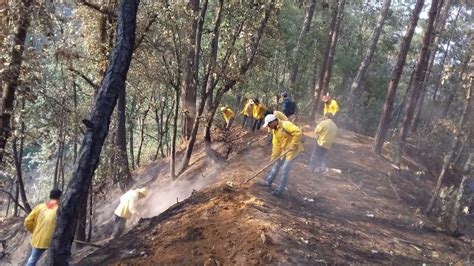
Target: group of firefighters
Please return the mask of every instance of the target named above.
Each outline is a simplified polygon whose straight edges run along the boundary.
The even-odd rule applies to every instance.
[[[245,100],[241,113],[243,129],[247,127],[253,131],[258,130],[263,126],[269,130],[273,148],[271,156],[272,168],[266,179],[256,184],[270,188],[276,177],[280,171],[280,183],[277,189],[271,193],[277,197],[281,196],[285,189],[291,167],[298,155],[303,150],[302,139],[303,134],[301,129],[288,118],[296,113],[296,104],[292,102],[287,92],[282,92],[279,100],[274,106],[276,110],[271,110],[257,99]],[[24,225],[27,230],[32,233],[32,250],[26,266],[34,266],[38,262],[42,255],[50,246],[56,224],[56,215],[62,193],[60,189],[53,189],[50,193],[49,200],[35,207],[25,220]],[[325,155],[331,147],[336,135],[337,127],[333,120],[339,111],[339,106],[328,94],[321,99],[324,104],[323,119],[317,124],[315,131],[317,138],[312,151],[309,168],[312,172],[320,172],[325,171]],[[139,219],[141,216],[137,208],[138,201],[147,197],[149,193],[146,188],[137,188],[129,191],[121,196],[119,205],[114,212],[114,225],[111,238],[116,238],[122,234],[127,220],[133,217]],[[221,108],[226,124],[225,128],[229,130],[236,116],[230,107],[226,106]],[[277,105],[279,101],[281,108]]]

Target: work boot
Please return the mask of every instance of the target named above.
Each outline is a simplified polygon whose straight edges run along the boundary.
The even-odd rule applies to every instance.
[[[271,194],[276,197],[282,197],[283,192],[281,192],[277,190],[276,190],[271,193]]]
[[[271,186],[271,184],[269,184],[265,181],[257,181],[256,183],[257,185],[270,188]]]

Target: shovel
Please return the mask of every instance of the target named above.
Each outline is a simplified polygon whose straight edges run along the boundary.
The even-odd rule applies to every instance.
[[[251,177],[244,181],[244,184],[247,183],[252,180],[256,177],[261,173],[271,166],[278,160],[279,160],[285,156],[290,150],[287,150],[287,151],[283,153],[277,158],[273,160],[272,161],[257,172],[251,176]]]

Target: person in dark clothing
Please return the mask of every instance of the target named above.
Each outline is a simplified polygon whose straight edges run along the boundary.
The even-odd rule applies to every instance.
[[[291,114],[291,101],[289,97],[287,92],[285,91],[281,93],[282,103],[281,110],[286,116],[290,116]]]

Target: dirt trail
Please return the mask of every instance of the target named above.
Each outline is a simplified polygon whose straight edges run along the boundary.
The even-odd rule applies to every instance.
[[[340,129],[337,141],[328,155],[328,167],[343,170],[317,174],[310,173],[306,166],[309,159],[310,146],[314,139],[311,133],[307,134],[304,152],[296,162],[291,173],[287,190],[282,198],[275,198],[267,190],[257,186],[252,182],[242,186],[243,181],[267,163],[271,148],[266,143],[263,132],[255,135],[239,135],[227,162],[217,165],[211,164],[203,152],[195,156],[190,170],[179,179],[190,184],[184,194],[196,189],[202,189],[188,198],[174,205],[156,217],[144,219],[126,235],[89,255],[78,263],[82,265],[101,264],[127,264],[144,265],[167,264],[203,264],[207,265],[238,264],[242,265],[271,263],[312,264],[341,263],[452,263],[459,262],[468,263],[473,260],[472,243],[466,236],[460,239],[450,237],[428,219],[419,214],[419,209],[426,205],[427,196],[433,185],[428,176],[416,176],[416,172],[425,170],[413,160],[405,158],[402,163],[402,171],[397,171],[389,160],[374,157],[370,149],[372,139]],[[155,212],[164,209],[165,204],[159,201],[161,191],[149,202]],[[164,177],[159,177],[153,183],[157,188],[171,182]],[[256,180],[264,178],[268,171],[264,171]],[[216,149],[224,149],[217,144]]]

